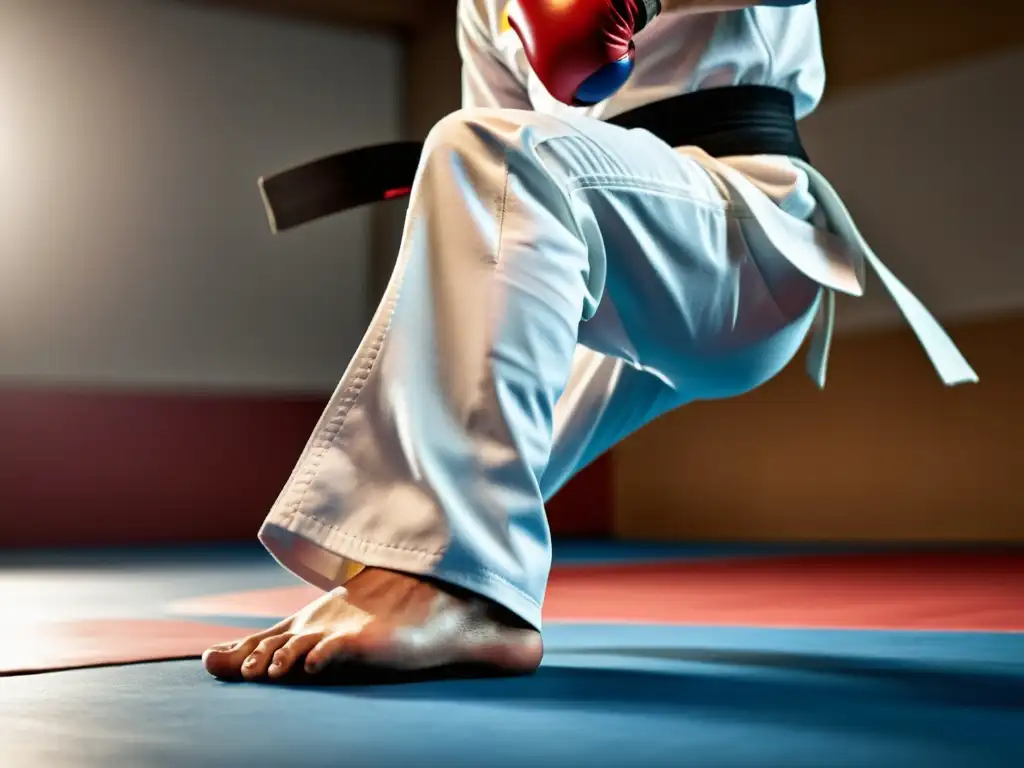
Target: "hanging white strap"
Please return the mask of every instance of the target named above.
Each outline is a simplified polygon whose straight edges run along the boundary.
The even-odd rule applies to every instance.
[[[715,167],[745,204],[768,240],[792,265],[825,288],[822,321],[813,334],[807,364],[809,373],[819,387],[824,385],[835,319],[835,291],[861,297],[865,283],[865,262],[871,266],[910,325],[943,382],[949,386],[978,381],[978,377],[946,333],[924,306],[893,274],[874,253],[856,227],[847,209],[834,189],[816,169],[799,159],[791,158],[792,163],[807,174],[810,191],[828,221],[831,232],[784,213],[742,173],[722,163]]]
[[[978,376],[944,330],[922,303],[880,260],[864,239],[838,194],[822,174],[807,163],[793,158],[793,163],[807,174],[810,184],[810,192],[821,207],[833,230],[844,240],[852,245],[867,261],[879,278],[914,332],[943,382],[949,386],[965,383],[974,383],[978,381]]]
[[[825,288],[824,302],[821,309],[822,317],[821,322],[812,333],[810,339],[810,344],[806,360],[806,371],[819,389],[823,389],[826,381],[828,361],[834,328],[836,299],[835,292],[831,289]]]

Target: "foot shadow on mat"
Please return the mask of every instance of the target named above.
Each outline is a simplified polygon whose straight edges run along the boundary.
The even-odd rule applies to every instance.
[[[888,736],[961,747],[966,741],[991,750],[1024,727],[1024,674],[1017,670],[999,673],[914,662],[849,656],[695,648],[617,648],[562,649],[549,654],[537,674],[496,679],[479,668],[463,667],[410,674],[346,667],[332,671],[313,685],[302,679],[302,688],[317,694],[340,696],[339,703],[353,699],[424,701],[438,703],[479,703],[570,716],[618,712],[641,715],[724,719],[854,736]],[[618,658],[617,667],[559,665],[559,656]],[[630,669],[621,662],[631,660],[685,663],[678,669]],[[986,717],[963,719],[966,709]],[[293,688],[297,679],[274,684]]]
[[[302,685],[303,695],[326,699],[316,706],[337,708],[339,716],[358,702],[421,702],[442,712],[446,704],[480,704],[493,711],[516,710],[520,717],[555,718],[569,726],[585,728],[592,719],[614,714],[649,718],[653,728],[671,728],[660,738],[685,744],[705,726],[713,728],[719,723],[818,737],[878,740],[928,744],[944,750],[970,750],[975,757],[994,757],[1014,748],[1024,727],[1024,678],[868,659],[742,651],[608,648],[599,653],[617,657],[618,668],[597,665],[595,648],[582,652],[595,655],[595,666],[580,666],[578,652],[572,666],[558,663],[563,653],[552,653],[534,676],[479,679],[480,671],[466,668],[411,675],[381,674],[379,670],[339,669],[318,685]],[[648,660],[689,662],[677,669],[628,669],[622,659]],[[645,730],[620,734],[624,740],[646,740]],[[295,688],[288,680],[274,685]]]
[[[952,706],[1024,709],[1024,666],[1014,670],[1001,669],[997,672],[902,659],[811,653],[710,648],[663,648],[641,647],[590,648],[560,648],[556,655],[615,657],[642,660],[671,661],[722,668],[748,669],[812,674],[840,681],[844,680],[884,686],[888,697],[903,700],[918,698],[928,702]]]
[[[587,681],[636,678],[646,691],[655,680],[674,688],[690,688],[723,678],[722,670],[748,670],[817,675],[816,688],[831,688],[822,679],[834,681],[836,689],[858,682],[861,693],[847,691],[844,695],[864,695],[872,690],[892,701],[931,703],[944,706],[1024,709],[1024,669],[991,671],[943,666],[939,664],[858,656],[703,648],[591,647],[575,649],[563,648],[548,653],[540,670],[530,676],[497,674],[490,668],[472,665],[456,665],[421,671],[405,672],[360,665],[331,666],[313,678],[299,671],[271,685],[333,690],[386,697],[418,698],[424,696],[459,699],[483,693],[483,698],[515,699],[518,692],[531,697],[544,692],[558,698],[564,692],[560,683],[573,684],[570,698],[578,699],[577,683],[588,689]],[[663,661],[686,663],[686,669],[672,670],[629,669],[619,665],[610,668],[560,665],[557,659],[569,656]],[[749,679],[747,685],[807,686],[795,679],[785,682],[777,676],[771,681],[761,678]],[[610,696],[619,697],[622,691],[611,694],[598,695],[597,705]],[[434,683],[424,688],[414,684]]]

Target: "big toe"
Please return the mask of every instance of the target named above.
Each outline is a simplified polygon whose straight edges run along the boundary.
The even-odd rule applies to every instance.
[[[212,646],[205,651],[202,657],[202,663],[208,673],[218,678],[229,679],[241,678],[241,666],[259,642],[255,637],[249,637],[235,642]]]

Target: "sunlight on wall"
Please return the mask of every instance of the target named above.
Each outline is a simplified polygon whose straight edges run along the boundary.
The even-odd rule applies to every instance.
[[[48,1],[0,2],[0,379],[75,385],[320,390],[333,387],[364,331],[372,214],[366,207],[277,238],[270,232],[256,182],[259,175],[341,149],[400,138],[401,42],[388,36],[288,23],[280,19],[159,0]]]

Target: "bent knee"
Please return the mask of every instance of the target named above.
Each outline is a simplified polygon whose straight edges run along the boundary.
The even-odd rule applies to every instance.
[[[445,153],[468,154],[475,149],[490,148],[495,150],[502,149],[526,148],[540,139],[559,133],[565,133],[568,127],[551,118],[532,111],[488,108],[468,108],[456,110],[439,120],[430,131],[424,143],[424,156],[441,152]]]
[[[428,156],[440,152],[462,154],[493,135],[500,132],[500,121],[492,114],[499,110],[474,109],[460,109],[445,116],[435,124],[428,134],[424,144],[424,155]]]

